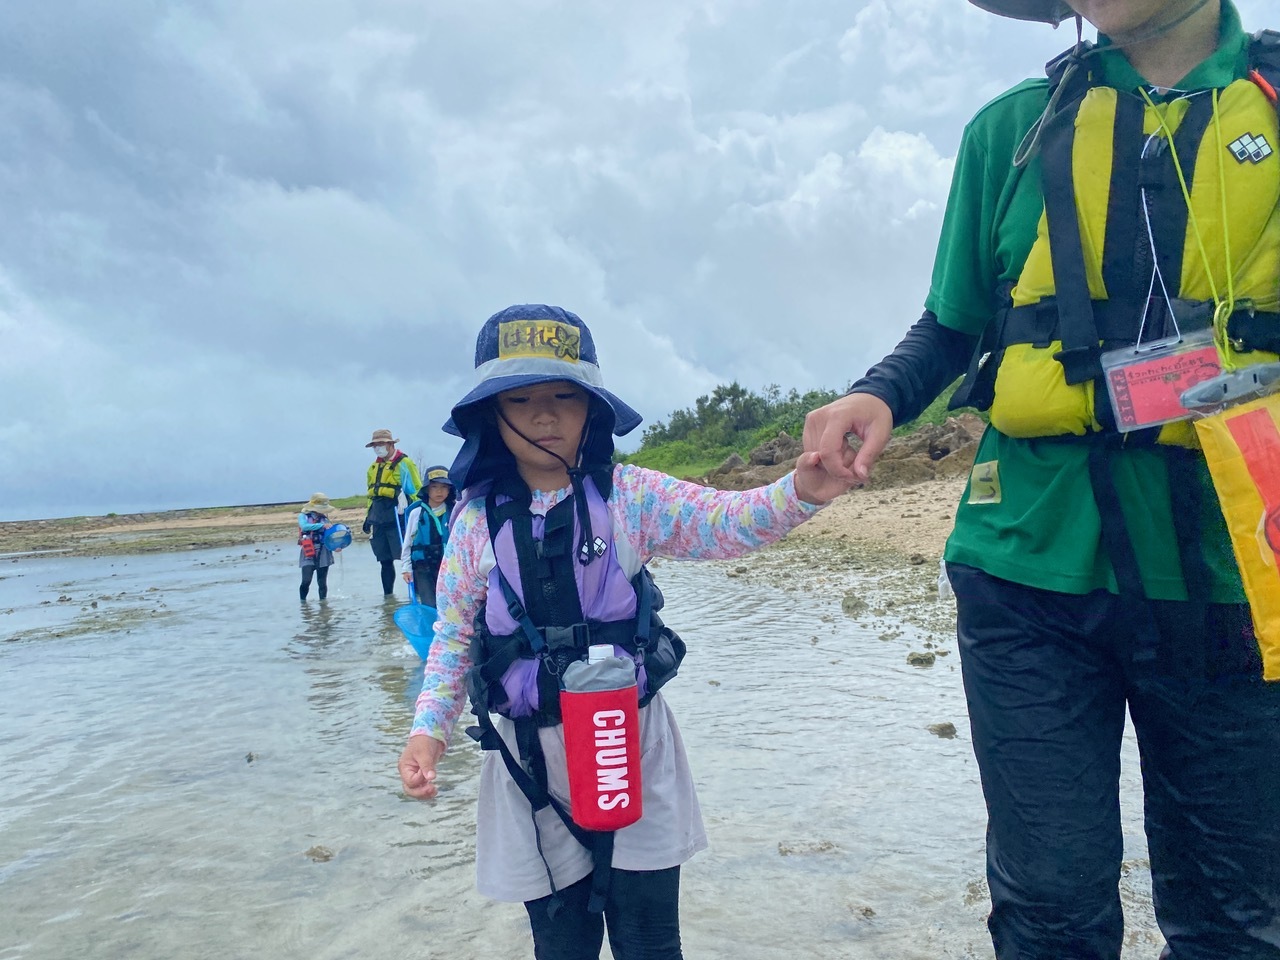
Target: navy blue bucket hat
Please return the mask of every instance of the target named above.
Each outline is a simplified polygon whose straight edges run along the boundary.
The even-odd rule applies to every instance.
[[[501,460],[503,466],[514,465],[486,414],[492,398],[503,391],[557,381],[575,382],[593,397],[592,414],[587,427],[591,435],[584,446],[584,460],[608,462],[614,449],[609,435],[624,436],[640,425],[643,417],[604,387],[593,338],[586,324],[576,315],[560,307],[538,304],[512,305],[488,318],[478,335],[475,354],[476,386],[454,406],[443,430],[465,441],[449,472],[458,490],[487,477]]]
[[[454,486],[453,482],[450,478],[448,468],[442,465],[433,465],[423,472],[422,477],[424,490],[429,483],[439,483]]]

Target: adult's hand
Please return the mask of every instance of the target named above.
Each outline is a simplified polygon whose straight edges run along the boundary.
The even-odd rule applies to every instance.
[[[822,505],[843,494],[853,485],[853,481],[841,478],[826,470],[819,454],[815,452],[807,452],[800,455],[795,466],[794,482],[797,495],[802,502],[818,505]]]
[[[428,736],[410,736],[399,760],[398,767],[405,793],[419,799],[427,799],[435,797],[438,792],[436,781],[436,764],[445,751],[445,744],[439,740]]]
[[[362,525],[362,532],[367,535],[371,533],[372,529],[372,524],[370,520],[366,518]]]
[[[885,402],[872,394],[856,393],[846,395],[806,415],[803,434],[804,450],[818,453],[822,466],[832,477],[848,481],[850,485],[865,483],[870,477],[871,469],[891,437],[893,426],[892,412]],[[855,451],[845,439],[850,432],[861,440],[861,447]]]
[[[402,579],[407,583],[412,583],[413,577],[411,572],[406,571],[402,573]]]

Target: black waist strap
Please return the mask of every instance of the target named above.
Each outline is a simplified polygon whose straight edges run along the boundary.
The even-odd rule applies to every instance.
[[[1062,338],[1059,300],[1052,297],[1030,305],[1008,307],[997,315],[998,349],[1025,342],[1043,348]],[[1143,336],[1144,341],[1162,338],[1174,334],[1174,322],[1185,332],[1211,327],[1214,307],[1211,301],[1172,300],[1172,318],[1164,300],[1152,301]],[[1132,343],[1137,339],[1139,320],[1133,304],[1116,300],[1093,301],[1093,315],[1099,340],[1105,342]],[[1263,315],[1280,327],[1280,315]]]
[[[972,358],[964,382],[952,398],[950,407],[972,406],[989,410],[994,398],[995,377],[1005,348],[1015,344],[1027,344],[1043,348],[1063,339],[1059,300],[1051,297],[1034,304],[1007,307],[999,311],[985,330]],[[1143,338],[1153,340],[1173,335],[1175,328],[1186,333],[1211,327],[1214,308],[1210,301],[1175,300],[1168,305],[1163,301],[1152,301]],[[1246,306],[1236,310],[1228,320],[1227,335],[1237,350],[1244,352],[1258,350],[1280,354],[1280,312],[1256,312]],[[1106,347],[1132,344],[1137,338],[1139,320],[1132,305],[1120,300],[1092,302],[1092,315],[1099,338]]]
[[[1024,342],[1044,348],[1061,337],[1058,301],[1053,297],[1034,304],[1006,308],[997,315],[997,349]],[[1186,332],[1211,328],[1214,310],[1212,301],[1171,300],[1172,314],[1163,300],[1152,302],[1143,336],[1145,341],[1174,335],[1175,327]],[[1246,306],[1234,311],[1228,322],[1227,333],[1238,349],[1280,352],[1280,313],[1254,311]],[[1093,310],[1099,338],[1104,342],[1131,343],[1136,340],[1138,319],[1133,313],[1132,305],[1119,301],[1093,301]]]

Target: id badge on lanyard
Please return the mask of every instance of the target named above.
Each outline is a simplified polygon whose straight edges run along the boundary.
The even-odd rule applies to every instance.
[[[1105,351],[1101,357],[1108,394],[1119,432],[1129,432],[1189,418],[1193,412],[1183,405],[1182,396],[1188,390],[1221,374],[1221,362],[1211,329],[1202,329],[1171,338]]]

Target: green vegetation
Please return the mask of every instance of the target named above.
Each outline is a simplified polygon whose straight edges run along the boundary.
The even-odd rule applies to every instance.
[[[841,396],[838,391],[823,389],[811,390],[803,394],[793,389],[784,394],[778,385],[769,385],[761,394],[748,390],[736,382],[719,386],[709,395],[699,397],[693,407],[675,411],[668,420],[654,423],[644,431],[640,448],[633,453],[619,455],[617,460],[685,477],[704,476],[735,452],[746,459],[752,449],[784,432],[797,439],[802,435],[805,416],[808,412]],[[895,435],[910,433],[923,424],[940,424],[956,412],[947,410],[947,404],[958,385],[958,381],[952,385],[914,421],[895,429]]]
[[[620,457],[621,462],[633,463],[679,476],[703,476],[735,451],[745,458],[750,450],[783,432],[799,438],[808,411],[834,400],[841,394],[833,390],[817,389],[802,394],[793,389],[784,394],[778,385],[768,385],[761,394],[748,390],[736,382],[717,386],[710,395],[699,397],[693,407],[675,411],[666,422],[658,421],[644,431],[640,450]]]
[[[367,497],[363,495],[357,495],[355,496],[340,498],[335,498],[330,501],[336,509],[346,509],[366,506]]]

